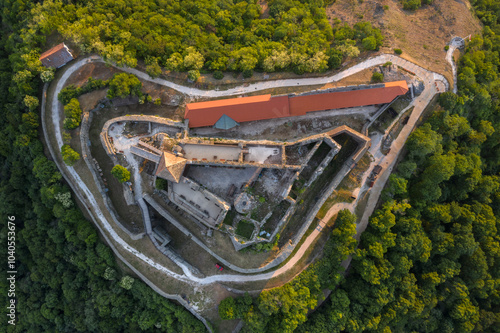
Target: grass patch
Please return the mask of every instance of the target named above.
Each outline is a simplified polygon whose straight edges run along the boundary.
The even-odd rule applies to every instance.
[[[247,239],[251,239],[252,234],[254,230],[254,224],[245,220],[240,220],[240,221],[237,226],[236,233],[238,235],[242,237]]]
[[[264,230],[269,233],[272,234],[274,230],[283,217],[290,206],[290,202],[283,200],[277,205],[273,211],[272,215],[270,217],[266,222],[260,230]]]
[[[309,161],[308,165],[304,168],[300,175],[302,179],[309,180],[320,163],[321,163],[331,150],[331,147],[327,144],[323,142],[318,148]]]
[[[354,201],[352,197],[352,192],[348,190],[337,190],[339,191],[334,191],[334,192],[325,202],[318,212],[318,213],[315,218],[322,219],[326,216],[326,215],[330,208],[337,203],[340,203],[345,202],[350,203]]]
[[[236,216],[236,211],[232,209],[230,209],[227,213],[223,221],[224,224],[228,225],[232,225],[233,223],[233,221]]]

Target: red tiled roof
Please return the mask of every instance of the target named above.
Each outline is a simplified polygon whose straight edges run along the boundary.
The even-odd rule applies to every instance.
[[[290,106],[291,115],[294,116],[304,115],[308,112],[344,108],[388,103],[398,96],[404,94],[409,90],[405,80],[394,82],[386,83],[385,87],[356,90],[341,92],[322,93],[300,96],[291,97],[289,102]]]
[[[189,120],[189,128],[197,127],[212,126],[225,114],[237,122],[243,122],[304,115],[308,112],[390,103],[397,96],[405,94],[409,89],[405,81],[385,83],[384,87],[376,88],[371,88],[341,92],[319,93],[294,97],[264,95],[186,104],[185,118]]]
[[[288,96],[279,96],[273,97],[269,94],[256,96],[229,99],[187,104],[185,112],[185,118],[189,120],[189,127],[197,127],[212,126],[219,120],[221,116],[225,114],[237,122],[245,122],[257,120],[263,120],[290,116],[288,101]]]
[[[43,65],[47,67],[53,67],[58,68],[62,66],[73,59],[72,54],[68,50],[65,44],[61,43],[54,47],[41,54],[40,58],[39,58]]]

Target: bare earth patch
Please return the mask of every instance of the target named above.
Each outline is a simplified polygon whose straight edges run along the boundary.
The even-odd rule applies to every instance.
[[[470,3],[466,0],[436,0],[430,5],[426,5],[415,11],[407,11],[402,9],[402,5],[399,1],[393,0],[356,1],[350,0],[338,0],[326,9],[328,17],[332,21],[336,18],[351,25],[361,21],[370,21],[374,27],[380,28],[385,39],[381,52],[392,53],[394,48],[401,48],[403,52],[402,57],[414,62],[427,69],[437,72],[442,73],[452,82],[451,67],[446,61],[444,46],[455,36],[465,37],[470,34],[477,34],[482,28],[472,12]]]

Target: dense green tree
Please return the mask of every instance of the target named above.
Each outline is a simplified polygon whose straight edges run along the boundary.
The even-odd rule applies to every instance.
[[[80,155],[75,151],[68,145],[64,145],[61,147],[61,151],[62,157],[64,161],[67,165],[72,166],[80,159]]]
[[[135,96],[142,96],[141,87],[142,89],[142,84],[136,76],[132,74],[122,73],[118,73],[120,74],[115,74],[109,83],[109,89],[107,95],[108,98],[112,98],[119,97],[124,98],[130,95]]]
[[[131,175],[129,171],[124,167],[120,165],[116,165],[112,168],[111,173],[115,178],[116,178],[122,183],[126,182],[126,181],[130,180]]]
[[[75,98],[74,98],[69,101],[69,103],[64,106],[64,112],[65,116],[64,123],[64,128],[70,130],[80,126],[82,110],[81,110],[79,101]]]

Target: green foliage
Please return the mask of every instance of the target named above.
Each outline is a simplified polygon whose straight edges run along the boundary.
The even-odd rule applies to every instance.
[[[218,310],[220,318],[226,320],[230,320],[235,318],[235,301],[233,297],[227,297],[227,298],[223,300],[219,303]]]
[[[119,286],[127,290],[133,289],[132,288],[135,280],[131,277],[127,275],[128,276],[123,276],[119,283]]]
[[[158,98],[154,100],[154,104],[157,105],[161,105],[162,101],[161,98]]]
[[[344,209],[338,215],[333,232],[324,249],[324,257],[318,262],[311,265],[295,279],[281,287],[263,291],[256,300],[252,301],[251,297],[247,294],[243,297],[239,297],[235,299],[230,298],[223,300],[219,306],[219,316],[224,319],[242,318],[245,322],[245,329],[249,332],[292,332],[305,321],[308,311],[317,305],[318,300],[322,298],[322,289],[327,287],[334,288],[341,280],[342,266],[339,264],[353,252],[357,243],[353,237],[356,233],[356,216]]]
[[[498,68],[500,45],[492,31],[500,32],[496,17],[491,29],[485,27],[483,38],[476,37],[469,44],[459,66],[458,95],[446,91],[439,98],[440,108],[434,111],[424,124],[411,134],[406,145],[407,155],[397,169],[397,174],[391,175],[382,195],[382,208],[373,213],[352,262],[348,277],[335,290],[329,302],[311,316],[310,320],[299,328],[298,332],[362,332],[366,331],[389,332],[491,332],[499,330],[498,311],[500,300],[496,292],[500,275],[499,265],[500,261],[498,223],[500,212],[500,140],[498,134],[500,121],[498,103]],[[474,3],[481,18],[497,12],[498,1]]]
[[[218,80],[220,80],[224,78],[224,76],[223,72],[219,71],[215,71],[213,74],[213,77]]]
[[[80,126],[82,110],[81,110],[79,101],[75,98],[72,98],[69,103],[64,106],[64,113],[65,117],[63,125],[64,125],[64,128],[70,130]]]
[[[449,45],[445,45],[444,50],[447,51],[449,50]]]
[[[122,183],[126,182],[126,181],[130,180],[131,175],[129,171],[124,167],[120,165],[116,165],[112,168],[111,173],[115,178],[116,178]]]
[[[398,49],[394,49],[394,51],[397,55],[401,55],[403,52],[401,49],[397,48]]]
[[[92,223],[86,220],[71,197],[70,189],[61,182],[61,175],[54,164],[43,155],[43,146],[39,139],[39,114],[27,111],[23,102],[26,95],[39,96],[41,87],[39,78],[45,70],[40,64],[38,50],[46,49],[45,36],[50,35],[66,14],[61,8],[66,5],[62,2],[4,1],[1,14],[3,36],[9,36],[0,40],[0,110],[2,114],[0,124],[0,163],[3,167],[0,173],[0,214],[6,218],[15,214],[16,234],[16,325],[10,327],[19,332],[138,332],[142,330],[164,332],[205,332],[204,325],[181,306],[162,297],[141,281],[136,280],[129,291],[117,285],[122,275],[109,248],[101,242]],[[7,235],[7,222],[0,225],[0,235]],[[7,299],[7,290],[5,282],[0,290],[3,299]],[[110,271],[109,267],[116,272],[116,279],[106,280]],[[70,102],[76,95],[68,98],[64,105]],[[41,11],[42,4],[45,12]]]
[[[362,44],[365,49],[368,50],[376,50],[377,48],[377,41],[374,36],[368,36],[362,40]]]
[[[68,86],[64,88],[59,92],[58,96],[58,100],[64,105],[68,104],[72,99],[78,98],[81,93],[81,88],[78,88],[73,85],[68,85]]]
[[[109,82],[110,81],[106,81],[98,79],[94,79],[91,77],[89,77],[86,83],[82,87],[77,87],[73,85],[69,85],[61,90],[58,96],[58,100],[64,105],[68,104],[71,100],[77,98],[83,94],[91,92],[108,86]]]
[[[55,69],[52,67],[48,67],[40,73],[40,77],[42,81],[42,82],[46,83],[51,81],[54,79]]]
[[[415,10],[421,7],[421,0],[402,0],[403,8],[407,10]]]
[[[252,235],[255,228],[253,223],[250,222],[245,220],[240,220],[238,223],[235,233],[240,236],[247,239],[250,239]]]
[[[80,155],[69,146],[69,145],[66,144],[61,147],[61,151],[62,157],[64,161],[68,166],[72,166],[80,159]]]
[[[151,78],[155,78],[160,76],[162,73],[161,67],[158,62],[158,58],[156,57],[148,57],[146,60],[146,72]]]
[[[375,83],[379,82],[383,82],[384,78],[384,75],[382,73],[378,72],[374,72],[371,79],[373,83],[374,81]]]
[[[196,82],[200,76],[200,74],[199,70],[190,70],[188,73],[188,79],[193,82]]]
[[[160,178],[156,178],[155,185],[156,189],[161,190],[167,190],[168,186],[168,184],[167,180]]]
[[[253,71],[249,69],[248,70],[244,70],[243,73],[243,77],[245,78],[249,78],[253,76]]]
[[[113,98],[117,97],[124,98],[131,95],[142,97],[141,87],[142,89],[142,84],[136,76],[132,74],[122,73],[118,73],[120,74],[115,74],[109,83],[109,89],[107,95],[108,98]]]
[[[253,1],[226,2],[198,1],[194,7],[191,2],[160,2],[149,0],[141,1],[141,6],[125,1],[118,4],[92,0],[84,3],[77,9],[74,4],[49,2],[35,5],[31,27],[48,33],[54,31],[77,44],[84,53],[98,53],[109,63],[114,62],[121,66],[135,67],[138,59],[145,59],[147,73],[153,77],[161,75],[161,67],[177,71],[205,70],[216,71],[240,71],[262,70],[269,72],[285,70],[299,73],[324,71],[329,68],[337,68],[338,55],[328,68],[329,52],[332,47],[348,57],[357,57],[361,46],[369,50],[378,50],[383,39],[379,29],[373,28],[369,22],[360,22],[351,27],[336,24],[332,27],[324,9],[330,1],[290,1],[274,0],[268,2],[269,18],[261,18],[261,7]],[[33,66],[39,68],[36,51],[32,57]]]
[[[392,66],[392,62],[389,61],[385,63],[384,62],[383,67],[385,67]]]
[[[39,105],[39,101],[37,97],[28,95],[24,97],[24,103],[27,108],[31,111],[34,111]]]

